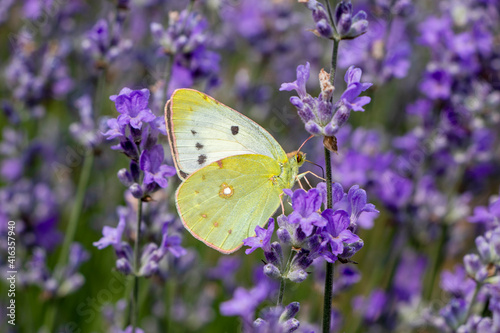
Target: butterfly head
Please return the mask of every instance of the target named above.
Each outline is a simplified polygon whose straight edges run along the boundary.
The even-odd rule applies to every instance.
[[[306,154],[300,151],[294,151],[287,154],[287,156],[289,161],[292,165],[296,165],[299,167],[301,167],[304,163],[306,159]]]

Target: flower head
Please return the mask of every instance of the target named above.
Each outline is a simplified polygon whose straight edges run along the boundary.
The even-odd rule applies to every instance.
[[[360,11],[353,16],[353,8],[350,0],[347,3],[343,1],[337,4],[333,18],[336,30],[340,39],[352,39],[357,37],[367,32],[368,26],[367,15],[364,11]]]
[[[148,89],[132,90],[128,88],[123,88],[118,95],[114,95],[110,96],[110,100],[114,101],[117,110],[121,115],[117,118],[118,124],[122,127],[129,125],[136,129],[141,129],[143,122],[151,122],[157,118],[148,107],[148,102],[150,94]]]
[[[325,220],[318,212],[322,204],[322,196],[319,190],[312,188],[307,193],[304,189],[299,189],[293,192],[289,189],[284,192],[292,198],[292,206],[294,210],[288,217],[288,222],[294,224],[299,224],[303,232],[308,236],[312,233],[314,227],[321,227],[327,224]]]
[[[373,84],[360,82],[361,74],[361,70],[352,66],[347,70],[345,77],[347,88],[341,96],[340,100],[334,103],[332,100],[332,94],[334,87],[328,82],[329,76],[323,70],[319,75],[322,91],[318,97],[314,98],[307,93],[305,85],[309,76],[310,64],[297,66],[297,80],[290,83],[283,83],[279,89],[288,91],[295,90],[298,95],[290,97],[290,102],[295,106],[302,121],[304,122],[306,130],[313,135],[334,136],[347,121],[351,110],[356,111],[364,111],[363,106],[370,102],[370,98],[365,96],[359,97],[362,92],[369,88]]]

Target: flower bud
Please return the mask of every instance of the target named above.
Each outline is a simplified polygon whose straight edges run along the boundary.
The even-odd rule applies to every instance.
[[[129,168],[130,169],[130,173],[134,182],[138,183],[139,181],[141,172],[140,167],[138,163],[134,161],[131,161]]]
[[[287,229],[280,227],[277,231],[277,235],[280,242],[284,244],[290,244],[291,242],[291,236]]]
[[[362,239],[359,240],[359,241],[352,243],[348,244],[344,244],[344,249],[342,254],[338,256],[341,258],[346,259],[347,259],[351,257],[357,252],[364,246],[364,243]]]
[[[338,3],[335,11],[334,22],[338,33],[341,37],[347,35],[351,27],[352,21],[352,5],[350,2],[346,4],[342,1]]]
[[[281,265],[283,261],[283,255],[281,246],[278,242],[274,242],[271,244],[271,248],[269,251],[265,251],[265,257],[268,263],[270,263],[276,266],[281,267]]]
[[[325,38],[331,38],[333,35],[333,30],[329,23],[324,18],[316,23],[316,29],[319,34],[320,35]]]
[[[133,183],[129,188],[130,191],[133,196],[138,199],[142,198],[144,193],[140,185],[136,183]]]
[[[133,160],[138,160],[139,158],[138,152],[137,151],[136,146],[134,143],[127,139],[127,140],[122,141],[121,140],[120,145],[123,150],[123,153],[127,156]]]
[[[341,39],[352,39],[357,37],[363,34],[367,31],[368,26],[367,15],[364,11],[359,11],[353,18],[353,10],[352,5],[349,0],[348,4],[343,2],[345,1],[341,1],[337,6],[335,11],[334,18],[334,23],[338,34]]]
[[[357,37],[367,32],[368,28],[368,22],[366,19],[366,13],[362,11],[360,11],[356,16],[357,18],[359,14],[359,19],[355,20],[353,20],[353,22],[349,31],[345,39],[352,39]]]
[[[482,236],[478,236],[475,241],[479,254],[481,258],[484,262],[492,262],[492,255],[490,247],[490,245],[486,239]]]
[[[124,186],[128,187],[132,185],[134,181],[133,182],[132,176],[129,171],[125,168],[123,168],[118,171],[117,176],[120,181]]]
[[[281,274],[278,268],[272,264],[266,264],[263,270],[265,275],[273,279],[279,279],[281,278]]]
[[[298,302],[293,302],[291,303],[285,307],[285,309],[281,315],[279,320],[281,321],[285,321],[290,319],[294,317],[298,312],[300,308],[300,303]]]
[[[299,320],[295,319],[296,318],[291,318],[282,324],[283,332],[292,332],[299,328],[300,324]]]
[[[481,262],[480,257],[475,254],[468,254],[464,256],[464,265],[468,275],[475,279],[476,281],[480,282],[484,281],[487,277],[488,273],[486,268]]]
[[[256,328],[265,328],[266,324],[266,321],[261,318],[257,318],[253,323],[253,327]]]
[[[287,274],[287,278],[291,281],[296,283],[300,283],[304,281],[307,277],[308,276],[307,272],[302,269],[299,269],[292,271]]]
[[[125,258],[121,258],[116,261],[116,267],[118,271],[125,275],[128,275],[132,273],[132,267],[129,261]]]

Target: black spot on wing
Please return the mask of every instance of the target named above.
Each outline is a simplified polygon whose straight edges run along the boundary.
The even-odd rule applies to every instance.
[[[198,142],[197,142],[195,146],[198,150],[201,150],[204,146],[204,145]]]
[[[237,126],[231,126],[231,133],[234,135],[238,134],[239,130],[239,127]]]
[[[180,174],[182,178],[186,178],[190,175],[188,174],[187,173],[183,171],[179,171]]]
[[[200,154],[198,158],[198,162],[200,165],[204,164],[207,158],[206,155],[202,154],[201,155]]]
[[[194,130],[191,130],[191,133],[194,135],[198,133]]]

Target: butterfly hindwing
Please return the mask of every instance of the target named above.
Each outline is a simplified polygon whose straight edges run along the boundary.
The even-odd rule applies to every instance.
[[[214,162],[230,156],[246,154],[262,154],[284,163],[287,159],[286,155],[282,148],[270,134],[255,122],[212,98],[198,91],[189,89],[180,89],[175,91],[166,107],[165,114],[169,137],[169,141],[176,166],[179,176],[183,179],[193,172]]]
[[[241,247],[243,239],[255,235],[254,229],[258,225],[263,226],[278,207],[280,202],[279,196],[282,190],[273,180],[273,176],[280,175],[281,167],[278,162],[268,156],[253,154],[232,156],[212,163],[193,173],[182,183],[177,191],[176,201],[177,207],[184,225],[195,237],[214,249],[224,253],[232,253]]]

